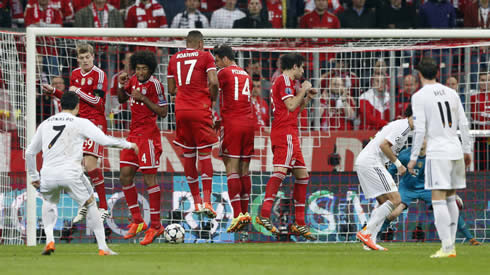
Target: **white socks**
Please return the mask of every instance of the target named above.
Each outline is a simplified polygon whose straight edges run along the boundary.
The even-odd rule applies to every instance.
[[[454,244],[455,240],[457,231],[459,214],[459,209],[456,202],[456,195],[452,195],[454,196],[447,197],[446,200],[449,213],[450,221],[450,227],[451,237]]]
[[[100,214],[95,203],[96,202],[93,202],[87,206],[88,211],[87,212],[87,224],[88,228],[92,230],[94,232],[97,242],[99,250],[105,250],[105,251],[109,250],[105,240],[105,233],[102,221],[100,215]]]
[[[53,231],[57,220],[57,205],[51,202],[44,200],[43,199],[42,210],[42,220],[46,237],[46,244],[51,243],[49,242],[54,242],[54,235]]]
[[[374,210],[373,211],[369,220],[367,224],[366,230],[370,235],[371,233],[371,239],[374,240],[378,233],[383,223],[386,218],[394,209],[392,202],[388,200]]]
[[[454,247],[454,242],[452,237],[450,228],[451,220],[450,214],[448,209],[448,205],[446,200],[432,200],[435,224],[437,231],[441,240],[442,246],[443,251],[447,253],[451,251]],[[457,219],[456,223],[457,224]]]

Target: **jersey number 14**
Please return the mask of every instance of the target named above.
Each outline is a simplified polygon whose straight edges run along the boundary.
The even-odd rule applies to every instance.
[[[246,80],[241,92],[242,94],[248,96],[248,101],[250,101],[250,89],[249,78],[246,78]],[[237,76],[235,76],[234,79],[234,88],[235,86],[234,93],[234,98],[237,102],[239,98],[239,80]]]

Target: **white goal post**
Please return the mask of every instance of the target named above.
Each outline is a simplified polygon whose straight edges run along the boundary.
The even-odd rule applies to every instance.
[[[490,30],[473,29],[469,30],[396,30],[362,29],[338,29],[334,30],[316,29],[206,29],[199,29],[205,37],[228,38],[274,38],[278,39],[291,38],[320,38],[331,39],[340,38],[353,39],[357,38],[378,39],[411,39],[415,38],[428,39],[490,39]],[[26,85],[27,89],[26,124],[26,146],[33,137],[36,127],[36,78],[37,74],[36,57],[36,38],[42,36],[87,37],[163,37],[171,38],[178,37],[185,37],[190,29],[127,29],[123,28],[117,29],[83,28],[27,28],[26,43]],[[26,226],[27,246],[36,246],[36,191],[31,185],[27,184]],[[313,47],[310,52],[316,52]],[[31,183],[28,175],[27,182]],[[326,51],[324,46],[321,51]]]

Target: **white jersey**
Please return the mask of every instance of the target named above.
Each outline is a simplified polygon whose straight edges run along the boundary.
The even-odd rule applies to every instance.
[[[408,119],[400,119],[392,122],[383,127],[361,152],[356,158],[355,165],[360,166],[384,166],[389,160],[387,156],[382,152],[380,146],[384,140],[387,140],[391,145],[392,143],[391,149],[396,156],[404,146],[409,135],[412,131],[409,124]]]
[[[427,150],[426,154],[428,159],[436,159],[457,160],[463,158],[463,152],[467,153],[471,153],[471,146],[469,137],[468,122],[460,99],[456,91],[439,83],[424,85],[421,89],[412,96],[412,106],[415,131],[414,142],[411,153],[411,160],[417,160],[425,136],[427,140]],[[457,129],[461,131],[463,147],[458,137]]]
[[[131,144],[123,139],[117,139],[106,135],[97,127],[93,123],[86,119],[77,117],[67,112],[61,112],[43,121],[38,128],[26,152],[26,161],[28,173],[34,182],[40,179],[36,166],[36,156],[42,149],[43,155],[43,163],[41,171],[41,176],[45,179],[51,180],[68,179],[80,179],[82,173],[83,143],[86,139],[90,139],[99,144],[106,146],[131,149]]]

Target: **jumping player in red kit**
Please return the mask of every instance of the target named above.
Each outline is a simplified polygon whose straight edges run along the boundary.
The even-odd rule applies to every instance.
[[[295,80],[301,79],[304,71],[304,57],[296,53],[288,54],[282,56],[280,61],[283,74],[274,81],[272,89],[271,101],[273,110],[274,117],[272,124],[270,137],[272,146],[274,171],[266,186],[266,192],[260,215],[256,216],[256,222],[272,233],[277,235],[279,233],[277,229],[270,221],[271,211],[275,197],[283,180],[291,169],[295,178],[293,196],[295,207],[295,221],[290,227],[291,233],[302,236],[310,240],[316,240],[316,238],[309,230],[305,223],[305,206],[307,186],[309,181],[309,177],[299,143],[298,128],[298,115],[315,95],[316,91],[312,89],[312,84],[308,81],[303,82],[301,87],[297,92],[294,86]]]
[[[219,85],[221,93],[220,102],[220,108],[222,120],[220,147],[220,153],[223,159],[227,174],[228,193],[233,210],[233,219],[227,231],[232,232],[240,231],[246,225],[251,222],[251,217],[248,212],[248,207],[251,188],[251,182],[249,174],[249,164],[254,152],[254,131],[256,125],[253,106],[251,102],[251,96],[252,80],[248,73],[240,67],[236,65],[234,52],[230,46],[224,45],[214,47],[214,53],[216,61],[216,65],[220,68],[218,75]]]
[[[196,213],[202,213],[211,218],[217,217],[211,203],[213,169],[211,158],[212,146],[218,142],[213,123],[212,114],[212,108],[216,101],[218,90],[218,83],[214,57],[209,52],[203,51],[204,43],[202,33],[198,31],[190,31],[186,39],[187,49],[176,53],[171,57],[168,67],[168,89],[170,94],[175,95],[176,137],[174,143],[183,149],[184,165],[184,172],[192,194]],[[203,190],[203,201],[201,198],[196,161],[197,155],[200,165]]]
[[[163,233],[164,229],[160,221],[160,209],[161,191],[156,176],[162,151],[160,131],[156,122],[158,117],[163,117],[167,115],[168,107],[165,98],[163,85],[153,75],[157,66],[155,54],[149,51],[138,51],[130,57],[130,69],[136,73],[130,78],[126,72],[120,74],[118,80],[118,99],[121,104],[130,100],[131,116],[130,132],[127,139],[138,145],[139,153],[137,154],[132,150],[122,150],[120,158],[120,179],[127,204],[132,216],[132,222],[129,226],[129,231],[123,238],[128,239],[134,237],[139,233],[148,228],[142,217],[138,202],[136,188],[133,181],[138,168],[142,173],[149,197],[151,224],[140,244],[145,245],[152,243],[154,239]]]
[[[76,93],[80,99],[80,106],[79,117],[88,119],[105,133],[107,132],[107,123],[105,115],[105,110],[106,94],[108,83],[106,74],[101,69],[94,65],[94,50],[92,46],[88,44],[82,44],[77,46],[76,50],[77,54],[77,60],[80,67],[72,71],[70,79],[70,85],[69,90]],[[103,158],[104,154],[104,147],[88,139],[84,142],[83,149],[84,158],[83,162],[88,175],[98,195],[99,201],[99,209],[102,219],[107,219],[110,215],[107,209],[107,205],[104,182],[104,177],[102,169],[98,168],[98,158]],[[58,90],[47,84],[43,84],[43,88],[47,93],[51,93],[58,98],[61,98],[63,91]],[[73,223],[78,223],[87,215],[87,208],[83,206],[79,208],[77,216],[74,218]]]

